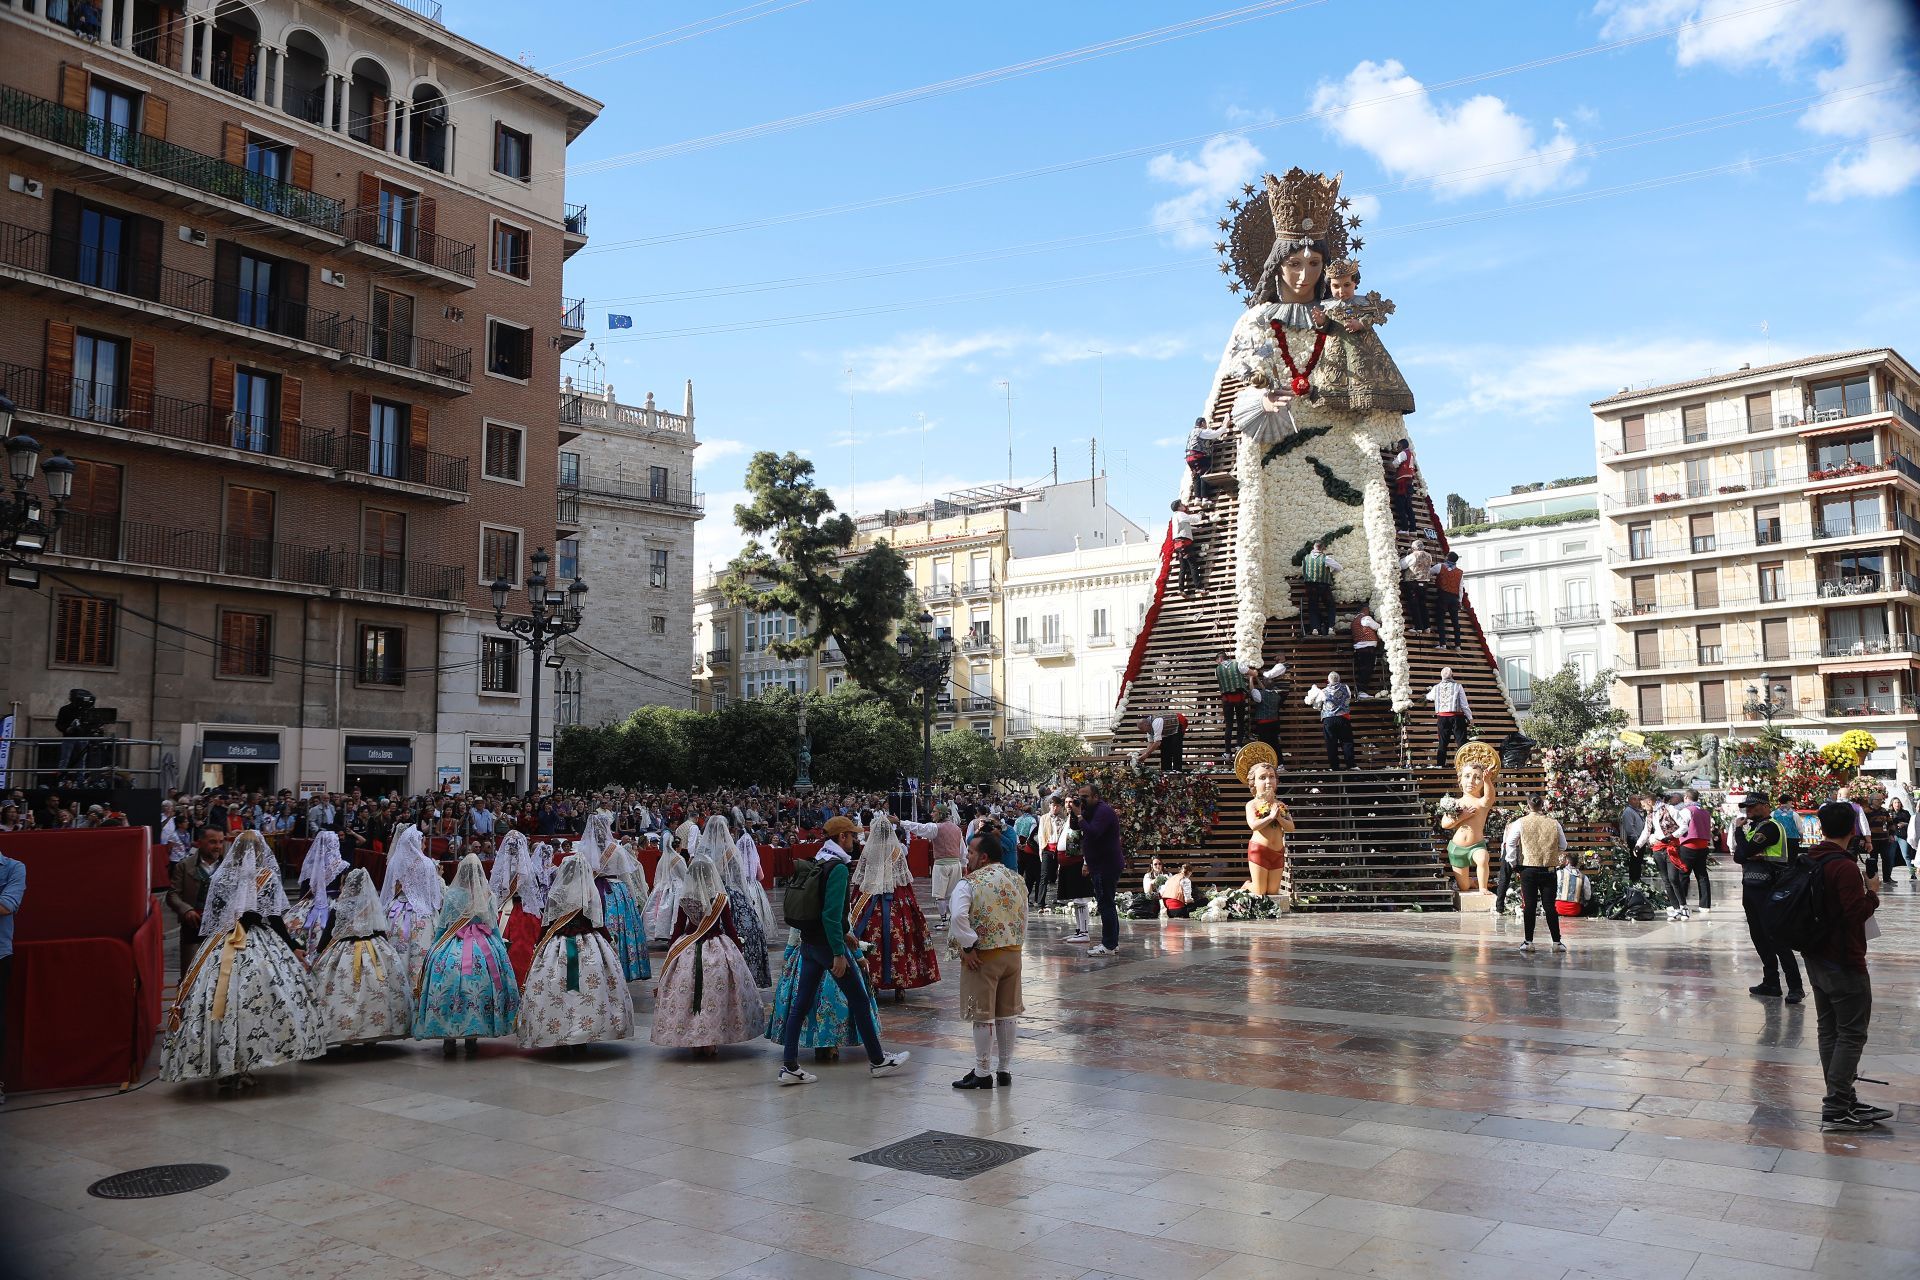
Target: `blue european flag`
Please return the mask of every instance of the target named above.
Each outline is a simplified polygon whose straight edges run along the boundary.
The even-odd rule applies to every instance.
[[[633,327],[632,317],[628,315],[608,314],[608,329],[629,329]]]

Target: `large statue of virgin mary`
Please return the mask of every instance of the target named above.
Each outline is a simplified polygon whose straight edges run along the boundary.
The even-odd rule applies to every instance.
[[[1328,290],[1328,268],[1361,246],[1348,235],[1358,224],[1339,194],[1340,177],[1293,170],[1282,176],[1267,175],[1264,194],[1251,189],[1222,222],[1224,269],[1249,301],[1218,368],[1209,405],[1217,404],[1229,383],[1239,384],[1231,415],[1239,431],[1235,460],[1240,507],[1235,549],[1239,568],[1234,637],[1236,657],[1258,663],[1267,619],[1296,614],[1288,583],[1317,539],[1341,566],[1335,585],[1336,600],[1369,601],[1388,654],[1393,706],[1404,711],[1411,703],[1395,529],[1381,451],[1405,437],[1403,415],[1414,410],[1412,394],[1373,328],[1393,307],[1376,296],[1336,303]]]

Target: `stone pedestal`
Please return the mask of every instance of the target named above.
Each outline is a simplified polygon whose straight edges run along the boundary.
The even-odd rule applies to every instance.
[[[1464,891],[1459,894],[1459,909],[1464,914],[1478,913],[1489,914],[1496,901],[1494,893],[1475,891]]]

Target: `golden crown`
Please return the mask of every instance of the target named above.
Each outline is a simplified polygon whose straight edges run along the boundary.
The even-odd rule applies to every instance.
[[[1268,174],[1265,180],[1269,205],[1276,234],[1285,240],[1312,239],[1325,240],[1337,222],[1339,190],[1343,173],[1337,173],[1330,178],[1318,173],[1309,173],[1296,166],[1282,176]]]

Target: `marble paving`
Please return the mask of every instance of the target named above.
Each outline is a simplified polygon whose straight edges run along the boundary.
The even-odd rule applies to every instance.
[[[1137,1280],[1454,1276],[1525,1280],[1765,1280],[1920,1276],[1920,895],[1904,880],[1887,894],[1872,955],[1875,1014],[1862,1094],[1899,1112],[1893,1125],[1863,1135],[1821,1136],[1814,1010],[1747,996],[1758,975],[1737,903],[1682,925],[1570,921],[1571,954],[1515,954],[1519,924],[1482,915],[1310,916],[1252,926],[1128,923],[1119,958],[1089,960],[1057,916],[1036,919],[1027,951],[1026,1017],[1013,1089],[969,1095],[948,1087],[970,1059],[969,1029],[954,1018],[954,978],[882,1008],[884,1039],[914,1052],[910,1071],[875,1082],[854,1053],[810,1088],[776,1088],[777,1049],[763,1041],[703,1063],[635,1041],[558,1059],[489,1042],[477,1060],[443,1061],[438,1045],[407,1045],[266,1072],[248,1096],[154,1083],[130,1094],[49,1107],[68,1095],[16,1096],[0,1116],[0,1276],[295,1280],[436,1280],[448,1276],[598,1279]],[[995,1137],[1040,1149],[1002,1169],[957,1182],[887,1170],[848,1157],[928,1128]],[[85,1187],[111,1172],[176,1160],[225,1164],[233,1175],[202,1192],[132,1203],[88,1198]]]

